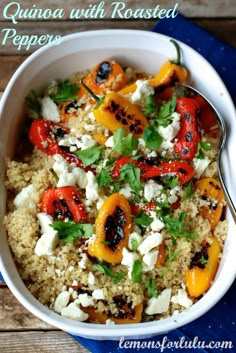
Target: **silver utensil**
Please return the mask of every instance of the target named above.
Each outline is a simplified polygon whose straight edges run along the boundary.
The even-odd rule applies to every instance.
[[[207,102],[214,112],[215,113],[216,121],[217,122],[220,129],[219,153],[217,163],[219,179],[225,196],[226,201],[234,221],[236,224],[236,208],[232,200],[224,180],[222,162],[222,153],[225,146],[227,133],[226,132],[226,128],[224,120],[220,113],[218,111],[212,103],[200,92],[196,89],[191,86],[187,85],[183,85],[178,87],[177,89],[177,93],[179,89],[182,89],[182,94],[183,92],[183,88],[186,93],[187,90],[187,95],[194,95],[198,94],[200,96]]]

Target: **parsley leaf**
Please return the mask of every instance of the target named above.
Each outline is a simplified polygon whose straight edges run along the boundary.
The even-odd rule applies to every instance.
[[[185,201],[189,199],[194,193],[193,184],[192,180],[188,182],[185,187],[185,194],[182,200]]]
[[[196,158],[200,159],[204,159],[205,157],[205,155],[203,151],[207,151],[211,150],[211,148],[210,144],[202,141],[201,140],[198,144],[198,148],[196,156]]]
[[[71,100],[77,100],[78,98],[77,94],[79,91],[79,87],[75,84],[71,82],[67,79],[65,79],[65,80],[58,84],[57,87],[57,92],[52,98],[54,101],[60,103],[64,103]]]
[[[131,274],[132,281],[135,283],[140,283],[142,279],[142,273],[143,267],[141,262],[138,258],[136,261],[135,259],[133,266]]]
[[[156,121],[158,124],[164,127],[167,127],[168,125],[168,120],[171,120],[171,115],[175,112],[176,104],[176,96],[173,96],[171,101],[170,101],[166,103],[161,106],[160,107]]]
[[[97,182],[99,186],[109,186],[111,184],[112,180],[112,179],[108,171],[104,168],[102,168],[98,176],[97,177]]]
[[[102,152],[104,148],[103,146],[94,146],[81,150],[76,151],[75,154],[80,158],[82,162],[84,167],[86,167],[98,161]]]
[[[130,188],[136,193],[143,189],[142,188],[140,179],[141,175],[141,171],[140,168],[139,168],[132,163],[127,163],[120,168],[120,179],[118,180],[124,181],[129,184]]]
[[[153,125],[150,125],[146,127],[143,134],[143,138],[145,142],[147,148],[155,150],[159,148],[162,142],[162,138],[158,131],[157,131]]]
[[[170,206],[168,199],[167,197],[162,203],[157,203],[157,205],[159,209],[156,210],[157,215],[158,215],[163,218],[163,217],[168,215],[169,214],[171,209]]]
[[[144,114],[145,116],[149,116],[155,113],[156,113],[157,109],[157,106],[153,95],[148,95],[150,96],[147,96],[145,105],[144,110]]]
[[[139,244],[137,239],[133,238],[131,240],[131,247],[133,251],[137,251]]]
[[[194,239],[199,235],[195,232],[193,232],[189,230],[184,227],[184,220],[186,216],[186,212],[182,212],[179,216],[179,218],[177,219],[172,218],[168,216],[164,216],[163,218],[163,222],[165,223],[167,233],[171,234],[173,238],[174,242],[176,242],[176,239],[179,238],[184,238],[187,240],[192,240]]]
[[[145,227],[149,226],[153,221],[153,218],[148,216],[143,210],[140,210],[137,216],[138,217],[133,217],[133,220],[136,225],[139,225]]]
[[[180,250],[172,251],[172,249],[170,245],[168,247],[168,253],[167,266],[164,271],[163,270],[161,274],[162,276],[164,275],[169,271],[172,263],[178,256],[180,254]]]
[[[138,146],[138,139],[132,136],[134,135],[130,134],[129,133],[126,137],[125,135],[126,133],[124,129],[122,128],[120,128],[115,131],[113,136],[114,138],[114,145],[113,150],[114,150],[120,153],[124,156],[130,156],[134,150],[136,150]]]
[[[41,103],[35,91],[33,90],[31,90],[30,94],[27,96],[25,100],[28,108],[35,113],[36,113],[37,117],[39,117],[41,112]]]
[[[111,268],[107,266],[104,262],[100,262],[102,263],[92,265],[94,266],[92,268],[108,276],[113,279],[113,283],[117,283],[123,279],[125,277],[126,273],[121,271],[117,273],[114,273],[111,269]]]
[[[93,226],[90,224],[80,223],[76,223],[73,221],[53,221],[51,225],[50,225],[53,229],[58,231],[59,237],[59,239],[65,242],[66,243],[73,243],[74,239],[82,237],[85,238],[89,238],[91,234],[95,233],[94,232]]]
[[[158,296],[158,292],[156,288],[155,287],[155,282],[153,278],[149,278],[149,280],[148,278],[145,284],[145,288],[146,287],[148,291],[148,295],[149,297],[153,297],[157,298]]]
[[[167,177],[165,180],[165,184],[171,189],[173,189],[175,187],[179,184],[179,178],[177,177]]]

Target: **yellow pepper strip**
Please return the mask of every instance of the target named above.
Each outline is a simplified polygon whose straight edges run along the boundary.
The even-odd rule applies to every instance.
[[[92,136],[95,141],[100,145],[104,145],[106,142],[108,138],[103,134],[101,133],[93,133]]]
[[[203,268],[198,267],[197,265],[193,267],[188,269],[185,275],[185,281],[188,292],[191,297],[198,297],[206,292],[209,288],[215,276],[218,267],[219,261],[219,256],[221,251],[221,247],[217,239],[212,235],[212,242],[210,246],[203,242],[203,247],[207,248],[207,252],[208,258],[204,265],[202,266]]]
[[[95,232],[96,236],[93,242],[89,242],[88,247],[88,253],[89,255],[112,264],[119,264],[122,260],[122,252],[123,248],[128,246],[128,242],[129,236],[132,231],[132,224],[131,211],[129,203],[125,196],[119,193],[115,193],[108,197],[104,202],[100,208],[95,223]]]
[[[90,89],[90,88],[85,85],[83,81],[80,81],[84,87],[98,103],[98,105],[93,111],[94,116],[96,120],[110,131],[115,132],[119,128],[123,127],[127,134],[132,133],[136,137],[141,137],[145,129],[148,124],[148,121],[140,109],[136,105],[132,104],[129,100],[118,93],[114,92],[109,93],[102,99],[98,98]]]
[[[154,77],[148,80],[151,86],[159,91],[161,91],[167,88],[176,84],[176,83],[181,84],[186,80],[188,74],[186,68],[181,65],[181,60],[180,49],[178,45],[174,40],[170,40],[174,45],[176,49],[177,53],[177,58],[175,61],[169,60],[166,62],[164,64]],[[118,92],[124,95],[134,93],[137,87],[136,83],[134,83],[125,87]]]
[[[208,207],[202,207],[200,211],[201,216],[209,221],[210,225],[213,230],[218,223],[221,217],[222,211],[224,204],[224,196],[220,183],[216,179],[212,178],[203,178],[196,182],[196,188],[199,192],[203,199],[204,199],[210,202],[210,206]]]

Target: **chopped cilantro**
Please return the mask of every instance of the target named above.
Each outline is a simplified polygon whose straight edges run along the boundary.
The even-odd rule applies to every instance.
[[[118,152],[122,154],[124,156],[130,156],[134,150],[136,150],[138,146],[138,139],[132,136],[134,135],[130,134],[127,134],[129,135],[125,136],[126,134],[125,130],[122,128],[120,128],[115,131],[113,136],[114,138],[114,145],[113,150]]]
[[[157,130],[153,125],[150,125],[146,127],[143,134],[143,138],[145,142],[147,148],[155,150],[157,150],[160,146],[162,142],[162,138],[158,131]]]
[[[86,167],[98,161],[102,152],[104,148],[103,146],[94,146],[85,149],[76,151],[75,154],[80,158],[82,162],[84,167]]]
[[[169,123],[169,120],[173,119],[171,117],[171,115],[175,112],[176,104],[176,96],[173,96],[171,101],[170,101],[166,103],[161,106],[160,107],[156,121],[158,125],[160,125],[164,127],[167,127]]]
[[[170,206],[168,199],[167,197],[163,202],[157,203],[158,209],[157,208],[156,212],[159,216],[163,218],[163,217],[168,215],[169,214],[171,209]]]
[[[188,182],[185,187],[185,193],[182,200],[185,201],[192,197],[192,196],[194,193],[193,184],[192,180]]]
[[[92,268],[108,276],[113,279],[113,283],[117,283],[123,279],[125,277],[126,273],[122,271],[121,271],[117,273],[113,272],[112,270],[106,263],[102,262],[98,264],[95,264],[91,267],[94,267]]]
[[[147,96],[145,105],[144,110],[144,115],[147,116],[151,116],[151,115],[156,113],[157,109],[157,105],[156,103],[153,95],[148,95],[150,96]]]
[[[179,185],[179,178],[177,177],[167,177],[165,180],[165,184],[171,189],[172,189],[178,185]]]
[[[210,144],[202,141],[201,140],[198,144],[198,148],[196,156],[196,158],[200,159],[204,159],[205,157],[205,155],[203,151],[207,151],[211,150],[211,148]]]
[[[166,274],[170,269],[172,262],[177,258],[180,253],[180,250],[178,250],[172,251],[172,250],[171,246],[168,246],[168,254],[167,265],[163,272],[161,274],[162,276]]]
[[[50,225],[53,229],[58,231],[59,237],[59,239],[67,243],[73,243],[74,239],[82,237],[85,238],[89,238],[94,232],[93,226],[90,224],[80,223],[76,223],[73,221],[53,221],[51,225]]]
[[[39,117],[41,112],[41,103],[39,99],[39,98],[34,90],[31,90],[31,91],[28,96],[27,96],[25,100],[28,108],[33,112],[36,113],[36,116]]]
[[[133,266],[131,274],[132,281],[135,283],[140,283],[142,280],[142,273],[143,267],[141,262],[138,258],[136,261],[135,259]]]
[[[150,225],[153,221],[153,218],[149,216],[142,210],[140,210],[137,216],[138,217],[133,217],[133,220],[135,224],[141,226],[146,227]]]
[[[75,100],[78,99],[77,93],[79,92],[79,87],[75,84],[71,82],[67,79],[65,79],[65,80],[58,84],[57,87],[57,93],[51,97],[54,101],[60,103],[64,103],[71,100]]]
[[[143,189],[142,188],[140,179],[141,175],[141,171],[140,168],[139,168],[132,163],[127,163],[120,168],[120,176],[119,180],[122,181],[124,181],[129,184],[130,188],[136,193]]]
[[[55,179],[57,183],[59,181],[59,177],[58,176],[53,168],[50,168],[49,170]]]
[[[131,240],[131,247],[133,251],[137,251],[139,244],[137,239],[133,238]]]
[[[183,212],[179,215],[179,218],[177,219],[172,218],[169,216],[165,216],[163,217],[163,221],[165,224],[166,228],[166,232],[172,235],[174,243],[176,240],[178,238],[184,238],[187,240],[192,240],[194,239],[199,235],[195,232],[193,232],[185,228],[184,221],[186,214],[187,213]]]
[[[206,259],[203,255],[200,260],[200,264],[203,265],[207,264],[208,263],[208,259]]]
[[[145,284],[145,288],[146,287],[148,291],[148,295],[149,297],[153,297],[157,298],[158,296],[158,292],[155,286],[155,282],[153,278],[148,278]]]
[[[109,186],[111,183],[112,179],[108,171],[104,168],[102,168],[98,176],[97,177],[97,181],[99,186]]]

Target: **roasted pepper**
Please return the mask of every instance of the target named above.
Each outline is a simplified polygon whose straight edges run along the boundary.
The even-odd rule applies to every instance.
[[[74,100],[65,103],[60,106],[60,118],[62,122],[66,122],[72,118],[72,117],[76,117],[78,113],[77,111],[81,106],[78,100]]]
[[[98,213],[95,224],[95,232],[96,236],[94,241],[88,243],[88,254],[112,264],[119,264],[122,259],[122,251],[125,246],[127,248],[129,236],[132,230],[131,208],[125,196],[118,193],[115,193],[108,197],[101,206]]]
[[[115,132],[119,128],[123,127],[127,134],[132,133],[136,137],[141,137],[148,122],[146,118],[142,112],[137,106],[133,104],[127,99],[121,95],[115,92],[108,93],[103,99],[98,98],[82,80],[81,82],[84,87],[91,95],[98,104],[98,106],[94,109],[93,113],[95,118],[98,122],[109,130]]]
[[[199,192],[202,198],[205,200],[209,201],[210,203],[209,207],[205,207],[205,206],[200,209],[200,213],[202,217],[208,220],[211,226],[211,230],[212,228],[213,230],[218,223],[221,217],[223,208],[224,206],[224,194],[221,187],[220,182],[213,178],[203,178],[196,182],[196,188]]]
[[[215,138],[219,135],[220,131],[215,112],[206,99],[204,99],[201,95],[195,94],[194,99],[198,102],[200,109],[199,120],[201,129],[203,129],[205,133],[214,138]]]
[[[190,266],[185,275],[185,281],[186,285],[189,295],[196,298],[203,294],[207,291],[211,284],[215,276],[217,269],[219,261],[219,256],[221,251],[221,247],[217,239],[212,235],[212,243],[210,244],[203,242],[201,251],[196,253],[191,262]]]
[[[149,84],[158,92],[162,92],[167,88],[173,86],[178,83],[179,84],[183,83],[187,77],[187,71],[185,67],[181,63],[181,55],[179,46],[175,40],[169,40],[175,46],[177,54],[176,60],[169,60],[166,62],[164,64],[155,76],[149,79]],[[137,87],[135,83],[134,83],[126,87],[121,90],[120,93],[126,95],[124,94],[134,93]]]
[[[65,186],[67,187],[52,188],[45,191],[42,197],[41,206],[41,212],[47,213],[48,215],[52,216],[54,220],[63,220],[67,219],[72,220],[76,222],[87,222],[87,217],[85,209],[78,192],[74,186]]]
[[[200,140],[200,135],[198,125],[198,120],[199,106],[197,102],[194,98],[190,98],[178,98],[176,105],[176,111],[181,115],[180,122],[180,131],[176,137],[174,145],[174,149],[179,155],[182,159],[191,161],[195,156],[197,152],[198,148],[198,143]]]

